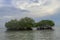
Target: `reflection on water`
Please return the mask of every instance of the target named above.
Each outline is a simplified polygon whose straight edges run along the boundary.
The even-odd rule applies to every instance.
[[[9,38],[6,40],[33,40],[32,37],[33,39],[32,31],[17,31],[19,32],[13,31],[15,32],[11,31],[13,32],[6,32],[6,36],[4,37]]]
[[[38,31],[37,30],[33,31],[4,31],[0,29],[0,40],[58,40],[60,39],[56,39],[59,37],[60,37],[60,36],[55,36],[59,34],[56,34],[56,31],[49,30],[45,30],[44,32],[44,30]]]
[[[37,31],[32,34],[34,34],[33,37],[34,35],[34,40],[54,40],[53,35],[54,37],[53,31],[49,31],[45,30],[46,31],[41,30],[43,31]]]

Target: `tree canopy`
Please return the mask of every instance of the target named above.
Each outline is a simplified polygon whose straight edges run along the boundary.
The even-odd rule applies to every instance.
[[[8,22],[6,22],[5,26],[7,27],[5,28],[12,29],[18,29],[18,21],[16,20],[12,20]]]
[[[43,27],[53,27],[55,25],[53,21],[51,20],[40,20],[42,21],[38,22],[38,26]]]
[[[31,18],[26,17],[19,20],[19,25],[24,28],[29,28],[34,27],[34,25],[35,21]]]
[[[19,19],[21,20],[15,20],[17,19],[9,21],[5,23],[5,27],[8,29],[18,29],[16,30],[25,29],[32,29],[32,27],[35,27],[46,28],[50,27],[51,28],[55,25],[53,21],[51,20],[42,20],[36,23],[34,19],[27,17],[23,18]]]
[[[22,29],[34,27],[35,22],[32,18],[24,17],[26,18],[22,18],[18,21],[16,20],[12,20],[8,22],[5,24],[6,28],[11,29],[21,29],[22,27]]]

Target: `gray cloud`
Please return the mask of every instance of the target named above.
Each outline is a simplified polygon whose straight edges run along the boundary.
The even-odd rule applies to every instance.
[[[54,15],[57,9],[60,8],[60,2],[56,0],[42,0],[44,1],[40,0],[22,0],[24,1],[20,0],[15,0],[14,2],[13,0],[13,5],[17,8],[28,10],[30,11],[30,13],[26,15],[37,17],[42,17],[50,15]]]
[[[30,11],[19,9],[12,7],[1,7],[0,10],[0,20],[2,16],[2,19],[7,18],[12,18],[23,17],[23,15],[29,12]]]
[[[19,9],[21,11],[20,9],[22,9],[22,10],[27,10],[27,11],[30,11],[29,13],[26,13],[24,16],[27,16],[28,15],[28,16],[34,16],[34,17],[44,17],[44,16],[48,16],[48,15],[54,15],[57,9],[60,8],[60,1],[59,0],[0,0],[1,2],[0,2],[0,6],[2,6],[3,5],[4,7],[7,7],[8,6],[8,7],[15,7],[15,8],[18,8],[16,10],[13,10],[13,8],[12,9],[13,10],[12,15],[14,12],[15,11],[15,13],[18,13],[19,14]],[[10,12],[10,8],[9,9],[8,8],[6,14],[3,15],[10,14],[11,15],[9,12]],[[6,9],[2,10],[3,11]],[[18,9],[18,11],[16,11]],[[22,14],[20,14],[21,16]],[[1,13],[1,11],[0,12]],[[16,15],[18,15],[16,14]],[[1,15],[2,15],[2,14]]]

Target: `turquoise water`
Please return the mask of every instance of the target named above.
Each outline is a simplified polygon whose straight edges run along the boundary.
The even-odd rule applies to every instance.
[[[54,31],[50,30],[41,30],[37,31],[39,30],[29,31],[6,31],[6,29],[2,29],[4,28],[0,29],[0,40],[60,40],[60,27],[56,27],[55,26]]]

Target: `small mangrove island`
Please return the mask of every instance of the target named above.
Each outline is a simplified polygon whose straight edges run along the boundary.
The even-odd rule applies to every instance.
[[[37,28],[37,30],[43,30],[48,29],[52,29],[52,26],[53,28],[55,24],[54,23],[52,20],[42,20],[38,22],[34,22],[36,21],[32,18],[27,17],[23,18],[19,19],[21,20],[13,19],[15,20],[11,20],[5,23],[5,27],[9,30],[32,30],[32,28]]]

